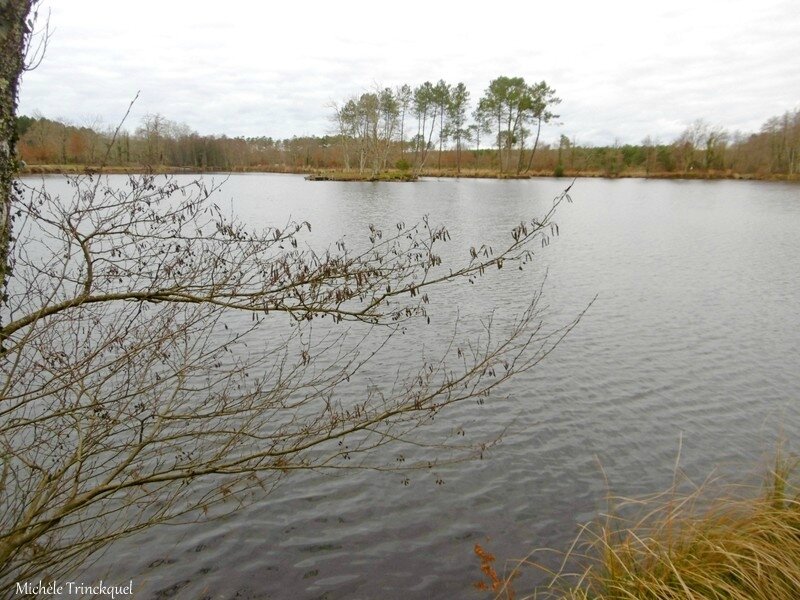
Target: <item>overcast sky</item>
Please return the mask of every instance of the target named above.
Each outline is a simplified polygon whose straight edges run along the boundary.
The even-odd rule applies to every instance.
[[[418,85],[426,80],[464,81],[476,101],[491,79],[501,75],[521,76],[530,82],[545,79],[561,98],[559,125],[548,126],[547,139],[565,134],[583,144],[638,143],[647,135],[668,143],[696,118],[735,131],[756,132],[767,118],[800,107],[800,1],[786,0],[552,1],[441,2],[409,0],[395,2],[315,0],[276,2],[233,0],[214,2],[199,0],[44,0],[39,14],[50,12],[51,38],[43,64],[23,78],[19,113],[66,119],[77,124],[117,123],[137,91],[142,91],[127,125],[133,130],[145,113],[160,113],[203,134],[288,136],[331,133],[330,104],[374,86]]]

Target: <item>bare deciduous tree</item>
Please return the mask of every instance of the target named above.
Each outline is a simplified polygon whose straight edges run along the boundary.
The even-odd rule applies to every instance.
[[[393,334],[414,329],[428,314],[428,292],[455,278],[476,277],[488,269],[527,262],[533,241],[546,242],[555,230],[550,218],[566,192],[541,219],[518,225],[502,252],[474,248],[461,268],[443,266],[438,249],[449,237],[447,230],[425,222],[407,230],[401,223],[390,233],[371,227],[361,250],[340,243],[323,253],[301,248],[308,223],[290,223],[258,233],[224,218],[208,198],[213,191],[198,181],[183,186],[170,179],[158,185],[153,176],[132,177],[122,189],[91,175],[73,180],[73,198],[56,197],[34,188],[13,207],[22,220],[11,252],[14,268],[1,334],[3,343],[0,439],[3,455],[0,550],[0,577],[8,583],[64,569],[104,543],[145,526],[186,515],[200,517],[218,503],[241,498],[256,488],[268,489],[283,475],[295,469],[376,467],[367,451],[390,442],[399,443],[448,404],[486,395],[509,377],[533,367],[566,332],[542,332],[534,297],[527,311],[502,336],[488,324],[483,336],[455,337],[441,355],[403,366],[385,388],[354,391],[347,383],[375,358]],[[280,314],[289,315],[292,327],[283,327]]]
[[[136,176],[119,185],[94,174],[70,179],[71,195],[51,195],[42,187],[23,188],[8,203],[17,220],[4,262],[12,267],[0,325],[0,589],[9,592],[18,580],[64,575],[98,548],[139,529],[180,518],[201,519],[266,492],[291,471],[314,469],[386,468],[371,450],[388,443],[426,445],[414,432],[449,405],[469,399],[482,400],[507,379],[538,364],[575,323],[547,333],[537,314],[538,293],[511,327],[499,331],[488,319],[481,334],[462,335],[456,328],[441,353],[401,366],[382,387],[355,387],[352,383],[398,333],[415,332],[428,319],[429,293],[451,282],[530,261],[535,243],[545,245],[557,230],[551,218],[569,190],[557,196],[547,214],[515,226],[503,249],[472,248],[460,266],[443,264],[439,248],[450,238],[447,229],[423,222],[386,231],[370,226],[359,248],[341,242],[316,252],[305,240],[311,225],[292,222],[258,232],[224,216],[211,200],[216,188],[198,179],[186,185],[168,177]],[[481,452],[480,444],[454,449]]]

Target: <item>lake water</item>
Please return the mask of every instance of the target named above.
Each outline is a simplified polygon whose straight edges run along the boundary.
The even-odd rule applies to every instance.
[[[536,266],[521,273],[513,269],[439,291],[433,298],[433,330],[409,331],[411,348],[430,341],[437,326],[447,328],[452,307],[458,306],[466,328],[493,309],[500,325],[519,314],[547,271],[544,301],[549,325],[565,325],[598,296],[578,326],[542,364],[512,381],[481,406],[471,401],[443,413],[427,433],[432,441],[462,427],[471,441],[504,437],[481,459],[410,475],[395,473],[303,474],[287,478],[278,490],[228,518],[206,524],[156,528],[118,543],[88,568],[82,579],[134,580],[137,598],[443,598],[481,598],[472,585],[481,575],[472,548],[477,541],[498,557],[499,565],[542,547],[567,549],[581,523],[591,520],[604,506],[607,477],[614,494],[633,495],[662,490],[671,483],[679,447],[681,468],[693,480],[755,468],[782,437],[791,445],[800,423],[800,186],[776,183],[580,179],[571,190],[575,203],[562,205],[557,218],[561,235],[536,254]],[[445,261],[465,262],[464,249],[479,242],[500,243],[516,223],[542,213],[568,181],[427,180],[411,184],[307,182],[297,175],[231,175],[219,197],[225,209],[254,225],[283,224],[289,217],[312,222],[316,244],[363,238],[367,224],[415,223],[428,213],[432,222],[447,224],[454,240]],[[414,356],[408,346],[391,349],[382,359],[388,372]],[[542,579],[526,570],[517,589]],[[48,177],[47,185],[57,192],[61,181]]]

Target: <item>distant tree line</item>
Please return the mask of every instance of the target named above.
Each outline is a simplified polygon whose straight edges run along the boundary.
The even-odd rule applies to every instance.
[[[151,114],[144,117],[133,133],[123,130],[113,139],[114,127],[97,125],[78,125],[42,117],[19,117],[18,124],[20,135],[18,150],[21,159],[28,164],[66,164],[95,165],[100,162],[112,166],[181,167],[199,169],[232,169],[237,167],[282,166],[298,167],[327,161],[318,150],[334,143],[326,138],[293,139],[280,141],[267,137],[251,137],[203,136],[191,130],[187,125],[172,121],[159,114]],[[316,150],[312,162],[311,151],[312,147]]]
[[[331,105],[334,130],[330,135],[289,138],[206,136],[159,114],[146,115],[134,132],[123,131],[112,141],[113,129],[96,122],[80,125],[39,117],[18,117],[19,156],[29,165],[97,165],[214,170],[311,171],[325,168],[353,171],[370,175],[390,168],[425,173],[525,175],[530,173],[565,174],[583,173],[616,176],[631,174],[703,175],[750,174],[761,176],[797,176],[800,172],[800,108],[769,119],[757,133],[732,133],[701,120],[690,124],[674,141],[662,142],[647,136],[640,144],[586,145],[562,135],[557,143],[541,143],[542,127],[558,117],[552,110],[560,101],[545,81],[529,84],[519,77],[497,77],[473,105],[464,83],[426,82],[417,87],[377,88]]]

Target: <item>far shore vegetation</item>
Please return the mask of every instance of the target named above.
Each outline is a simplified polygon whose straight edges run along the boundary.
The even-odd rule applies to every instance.
[[[487,169],[463,169],[460,174],[448,169],[426,169],[417,175],[397,170],[383,171],[376,176],[338,169],[314,169],[281,165],[260,165],[248,167],[235,166],[227,168],[219,167],[181,167],[162,165],[154,166],[145,164],[121,166],[74,164],[26,164],[20,170],[21,175],[79,175],[89,173],[112,174],[138,174],[142,173],[165,174],[242,173],[271,173],[304,175],[308,181],[383,182],[388,181],[407,182],[427,178],[504,179],[528,179],[553,177],[576,178],[610,178],[614,179],[637,178],[663,179],[780,181],[800,181],[800,174],[764,173],[741,173],[730,171],[700,171],[684,173],[668,172],[647,172],[630,169],[618,174],[610,174],[599,171],[562,170],[557,172],[549,171],[537,171],[523,175],[503,174]]]
[[[420,177],[518,178],[563,176],[721,179],[800,180],[800,107],[768,119],[756,133],[731,132],[701,119],[689,124],[677,139],[664,141],[648,136],[638,144],[618,143],[608,146],[593,146],[561,134],[557,142],[545,143],[545,132],[552,141],[557,114],[553,112],[561,101],[545,81],[530,84],[520,77],[499,77],[491,81],[481,97],[472,102],[464,83],[426,82],[418,87],[376,88],[330,105],[331,129],[328,135],[285,138],[200,135],[187,126],[158,114],[147,114],[131,132],[102,122],[72,123],[39,115],[17,117],[18,155],[24,165],[21,173],[150,172],[160,173],[247,172],[302,173],[315,180],[363,181],[412,181]]]

